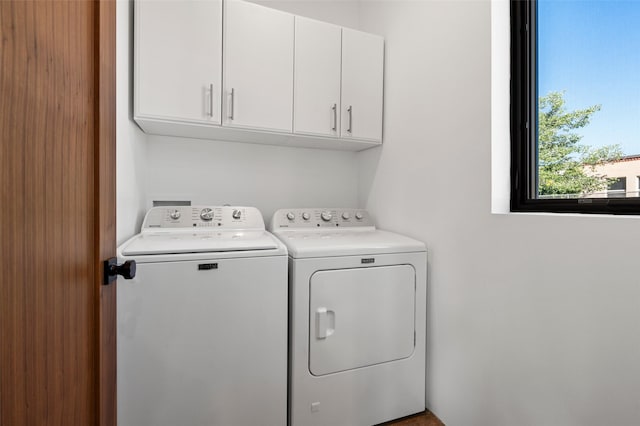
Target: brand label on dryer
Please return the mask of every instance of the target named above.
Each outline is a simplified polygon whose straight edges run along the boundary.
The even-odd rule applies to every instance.
[[[208,263],[206,264],[199,264],[198,266],[198,270],[207,270],[218,269],[218,263]]]
[[[362,264],[371,264],[375,262],[375,258],[362,258],[361,261]]]

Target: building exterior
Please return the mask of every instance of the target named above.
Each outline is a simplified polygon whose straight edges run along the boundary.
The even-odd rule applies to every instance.
[[[588,197],[602,198],[612,198],[635,197],[640,196],[640,154],[623,156],[618,160],[603,164],[595,169],[595,174],[604,175],[613,178],[617,178],[617,181],[609,185],[607,190],[596,192]]]

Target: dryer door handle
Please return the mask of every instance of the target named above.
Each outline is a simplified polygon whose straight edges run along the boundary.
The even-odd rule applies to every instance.
[[[324,339],[332,335],[335,331],[335,312],[324,307],[320,307],[316,309],[316,339]]]

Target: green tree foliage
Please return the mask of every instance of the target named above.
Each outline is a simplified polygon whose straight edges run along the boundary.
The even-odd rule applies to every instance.
[[[601,105],[595,105],[588,108],[568,112],[565,107],[564,92],[551,92],[545,96],[539,98],[539,137],[538,141],[539,189],[539,195],[550,195],[569,194],[577,196],[584,195],[603,190],[615,180],[597,173],[596,169],[598,165],[619,159],[623,154],[619,145],[608,145],[600,147],[592,147],[579,144],[583,136],[572,131],[587,126],[590,122],[591,116],[600,109]]]

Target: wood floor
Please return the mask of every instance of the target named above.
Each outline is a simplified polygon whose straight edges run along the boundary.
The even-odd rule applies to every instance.
[[[429,411],[425,411],[425,412],[410,416],[397,420],[390,422],[385,423],[379,426],[445,426],[434,414]]]

